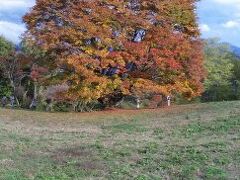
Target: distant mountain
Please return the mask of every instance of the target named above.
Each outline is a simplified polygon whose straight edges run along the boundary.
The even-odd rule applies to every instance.
[[[235,46],[231,45],[230,47],[233,53],[237,55],[239,58],[240,56],[240,47]]]

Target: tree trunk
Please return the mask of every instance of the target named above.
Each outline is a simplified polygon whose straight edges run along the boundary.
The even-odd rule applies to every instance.
[[[136,97],[137,109],[140,109],[140,98],[138,97]]]
[[[9,77],[10,81],[10,84],[13,89],[13,93],[16,100],[17,107],[20,107],[20,104],[17,96],[16,95],[16,88],[14,83],[12,79],[10,78]]]
[[[38,94],[37,93],[37,83],[38,82],[34,81],[34,95],[33,99],[37,99]]]

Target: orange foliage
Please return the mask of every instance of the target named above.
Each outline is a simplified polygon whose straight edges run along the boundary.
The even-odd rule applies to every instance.
[[[102,98],[117,91],[121,91],[125,95],[130,94],[135,95],[139,95],[150,92],[166,95],[174,93],[180,93],[189,98],[199,95],[202,91],[202,81],[204,74],[202,60],[202,50],[201,43],[199,39],[199,33],[194,12],[195,6],[193,0],[89,0],[37,0],[36,6],[23,18],[27,25],[28,31],[25,37],[32,40],[35,45],[46,51],[48,55],[54,60],[55,66],[48,67],[49,71],[56,71],[56,69],[61,69],[60,73],[56,74],[53,83],[68,84],[69,88],[64,95],[67,99],[76,100],[84,100],[88,102]],[[49,66],[43,62],[42,66]]]

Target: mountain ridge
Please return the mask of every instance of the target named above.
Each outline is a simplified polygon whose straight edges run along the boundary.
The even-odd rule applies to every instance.
[[[230,48],[233,53],[237,56],[240,57],[240,47],[232,45],[230,45]]]

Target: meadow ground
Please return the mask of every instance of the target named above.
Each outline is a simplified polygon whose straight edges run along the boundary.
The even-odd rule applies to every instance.
[[[0,109],[0,180],[9,180],[42,179],[46,180],[89,179],[178,179],[240,179],[240,102],[221,102],[219,103],[200,104],[177,106],[163,109],[134,111],[130,110],[121,110],[91,113],[76,114],[72,113],[47,113],[17,110]]]

